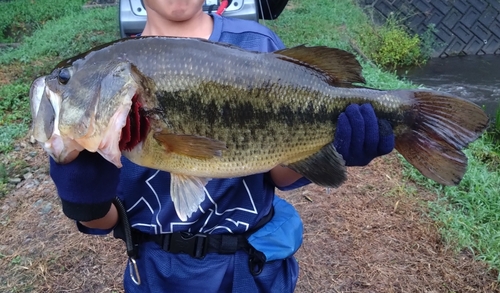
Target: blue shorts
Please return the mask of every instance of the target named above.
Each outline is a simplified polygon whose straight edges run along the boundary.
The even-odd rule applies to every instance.
[[[234,254],[224,255],[212,253],[208,254],[202,259],[197,259],[185,254],[174,254],[163,251],[156,243],[148,242],[140,245],[139,250],[139,257],[136,262],[141,281],[141,285],[136,285],[131,278],[129,264],[125,270],[124,281],[124,288],[127,293],[142,292],[164,292],[187,293],[199,292],[206,293],[221,293],[276,292],[285,293],[294,291],[298,277],[298,264],[293,256],[284,259],[267,262],[259,275],[253,276],[250,272],[248,264],[249,255],[243,251],[238,251]]]

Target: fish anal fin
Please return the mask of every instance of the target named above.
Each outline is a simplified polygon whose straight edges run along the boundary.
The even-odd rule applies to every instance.
[[[339,187],[347,178],[347,174],[345,164],[345,162],[340,154],[336,150],[333,144],[329,143],[317,152],[304,159],[291,163],[285,165],[308,179],[312,182],[318,185],[328,187]]]
[[[210,179],[171,173],[171,181],[170,192],[171,198],[174,204],[175,210],[178,216],[182,221],[186,221],[199,207],[199,205],[205,200],[205,192],[204,187]]]
[[[227,149],[225,143],[217,140],[201,136],[193,135],[182,135],[170,133],[163,131],[154,134],[154,138],[163,145],[167,152],[174,152],[183,155],[203,159],[209,159],[215,157],[222,157],[222,151]]]
[[[335,86],[348,86],[352,83],[365,83],[365,79],[362,75],[362,67],[353,54],[344,50],[322,46],[308,47],[302,45],[300,46],[294,47],[277,51],[273,53],[284,56],[283,60],[291,62],[308,67],[327,75],[331,84]]]

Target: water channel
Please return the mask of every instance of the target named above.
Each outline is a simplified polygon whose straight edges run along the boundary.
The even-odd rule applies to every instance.
[[[448,92],[469,100],[483,107],[490,117],[494,117],[496,110],[500,105],[500,55],[474,55],[472,56],[465,56],[442,58],[434,58],[428,61],[426,65],[404,70],[400,70],[399,75],[409,80],[418,85],[421,85],[427,88]]]

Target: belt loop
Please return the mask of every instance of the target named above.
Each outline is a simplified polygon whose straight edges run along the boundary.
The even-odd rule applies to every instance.
[[[236,252],[240,247],[238,247],[238,242],[239,242],[241,238],[234,235],[226,235],[222,234],[221,237],[220,245],[219,249],[221,254],[231,254]]]
[[[171,238],[171,234],[165,234],[161,236],[162,241],[161,246],[164,251],[170,251],[170,243],[172,236]]]

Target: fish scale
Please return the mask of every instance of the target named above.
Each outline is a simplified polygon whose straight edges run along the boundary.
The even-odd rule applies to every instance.
[[[143,37],[118,40],[60,62],[50,75],[36,79],[30,91],[34,124],[32,128],[33,135],[58,163],[68,163],[81,149],[97,152],[120,168],[122,155],[138,165],[171,172],[171,196],[179,218],[185,221],[205,198],[204,186],[210,178],[230,178],[265,172],[279,165],[289,167],[320,186],[337,187],[347,180],[345,162],[332,144],[338,117],[350,104],[371,103],[378,118],[389,120],[394,132],[396,149],[425,176],[445,185],[457,185],[466,171],[467,158],[461,150],[481,135],[488,123],[488,118],[482,109],[474,104],[443,92],[423,90],[382,90],[363,87],[362,69],[354,55],[342,50],[320,46],[312,47],[300,46],[271,53],[248,52],[232,46],[196,39],[160,37]],[[127,134],[127,150],[119,149],[122,130]],[[132,129],[128,123],[135,123]]]

